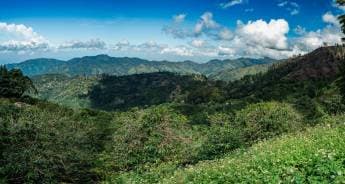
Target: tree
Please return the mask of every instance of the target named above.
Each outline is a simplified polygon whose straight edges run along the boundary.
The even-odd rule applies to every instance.
[[[22,96],[25,92],[34,92],[36,93],[37,91],[33,83],[29,77],[25,76],[24,75],[21,70],[17,69],[13,69],[9,71],[5,66],[0,66],[0,97],[13,98],[18,98]]]
[[[345,58],[342,58],[342,62],[340,66],[340,75],[341,77],[338,83],[339,88],[342,96],[342,103],[345,104]],[[345,14],[341,15],[338,18],[341,25],[342,32],[345,34]],[[340,6],[344,6],[345,4],[345,0],[337,0],[337,2]],[[342,38],[342,41],[345,42],[345,38]]]
[[[338,17],[338,18],[341,25],[342,31],[345,35],[345,14],[341,15]],[[345,0],[337,0],[337,3],[341,6],[345,6]],[[344,39],[343,37],[343,41],[345,41]]]

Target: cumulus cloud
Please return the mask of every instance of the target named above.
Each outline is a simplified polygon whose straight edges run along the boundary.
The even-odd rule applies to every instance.
[[[10,24],[2,22],[0,22],[0,33],[4,34],[6,36],[7,40],[3,41],[0,45],[0,51],[5,52],[32,52],[36,50],[41,50],[48,49],[49,45],[47,40],[38,34],[39,33],[34,32],[32,28],[21,24]]]
[[[208,31],[216,29],[220,27],[220,26],[213,18],[213,14],[210,12],[205,12],[200,18],[200,19],[196,25],[195,26],[194,30],[195,34],[199,35],[200,34],[205,31]]]
[[[339,26],[339,23],[335,22],[332,17],[329,13],[328,13],[323,16],[323,20],[324,22],[329,24],[329,25],[322,29],[321,29],[314,31],[304,31],[302,35],[294,40],[294,44],[302,50],[309,51],[313,50],[321,46],[326,45],[324,44],[329,45],[340,44],[343,36]]]
[[[224,9],[237,5],[245,3],[244,2],[244,0],[227,0],[229,1],[220,4],[220,7]]]
[[[288,45],[287,43],[287,39],[286,35],[289,31],[289,26],[287,22],[283,19],[279,19],[277,20],[271,20],[270,22],[266,22],[262,20],[258,20],[253,22],[250,21],[246,24],[239,23],[238,28],[236,32],[238,37],[243,41],[249,45],[262,45],[263,47],[275,49],[286,49]]]
[[[99,39],[90,39],[92,40],[84,41],[69,41],[64,43],[59,46],[59,49],[96,49],[94,50],[101,49],[105,49],[106,47],[106,43],[103,41]]]
[[[326,23],[332,24],[336,26],[340,26],[339,22],[337,18],[338,17],[334,15],[330,12],[328,12],[322,16],[323,21]]]

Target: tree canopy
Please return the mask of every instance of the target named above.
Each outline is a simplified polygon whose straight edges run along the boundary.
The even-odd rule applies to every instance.
[[[8,70],[5,66],[0,66],[0,97],[14,98],[18,98],[22,96],[25,92],[32,91],[30,92],[35,92],[37,91],[30,78],[24,75],[21,70],[17,69]]]

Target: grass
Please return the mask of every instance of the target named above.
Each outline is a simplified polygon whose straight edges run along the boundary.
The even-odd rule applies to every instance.
[[[345,130],[344,117],[333,117],[330,123],[326,118],[324,121],[327,125],[310,128],[305,131],[286,135],[273,139],[259,142],[248,149],[240,149],[233,152],[221,159],[199,162],[201,163],[184,168],[179,168],[173,163],[167,163],[152,167],[145,172],[137,171],[136,172],[124,173],[109,180],[108,183],[202,183],[344,183],[345,179]],[[333,127],[328,123],[340,124]]]
[[[163,183],[344,183],[345,179],[345,131],[344,127],[331,128],[325,127],[318,127],[306,131],[306,132],[284,136],[278,139],[258,143],[247,151],[238,151],[223,159],[201,163],[195,166],[175,172],[174,175],[165,178]]]

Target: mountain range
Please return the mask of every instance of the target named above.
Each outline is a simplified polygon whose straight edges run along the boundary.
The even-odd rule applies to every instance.
[[[46,59],[44,58],[28,60],[20,63],[6,65],[8,69],[16,68],[20,69],[27,75],[32,76],[46,74],[65,74],[70,76],[83,75],[87,76],[101,74],[118,75],[116,76],[165,71],[177,73],[188,74],[194,73],[208,76],[227,69],[233,69],[251,66],[261,64],[270,64],[278,61],[270,58],[254,59],[246,58],[219,60],[212,60],[206,63],[198,63],[190,61],[177,62],[161,61],[150,61],[138,58],[118,57],[111,57],[107,55],[98,55],[96,56],[88,56],[79,58],[75,58],[67,61],[52,59]]]

